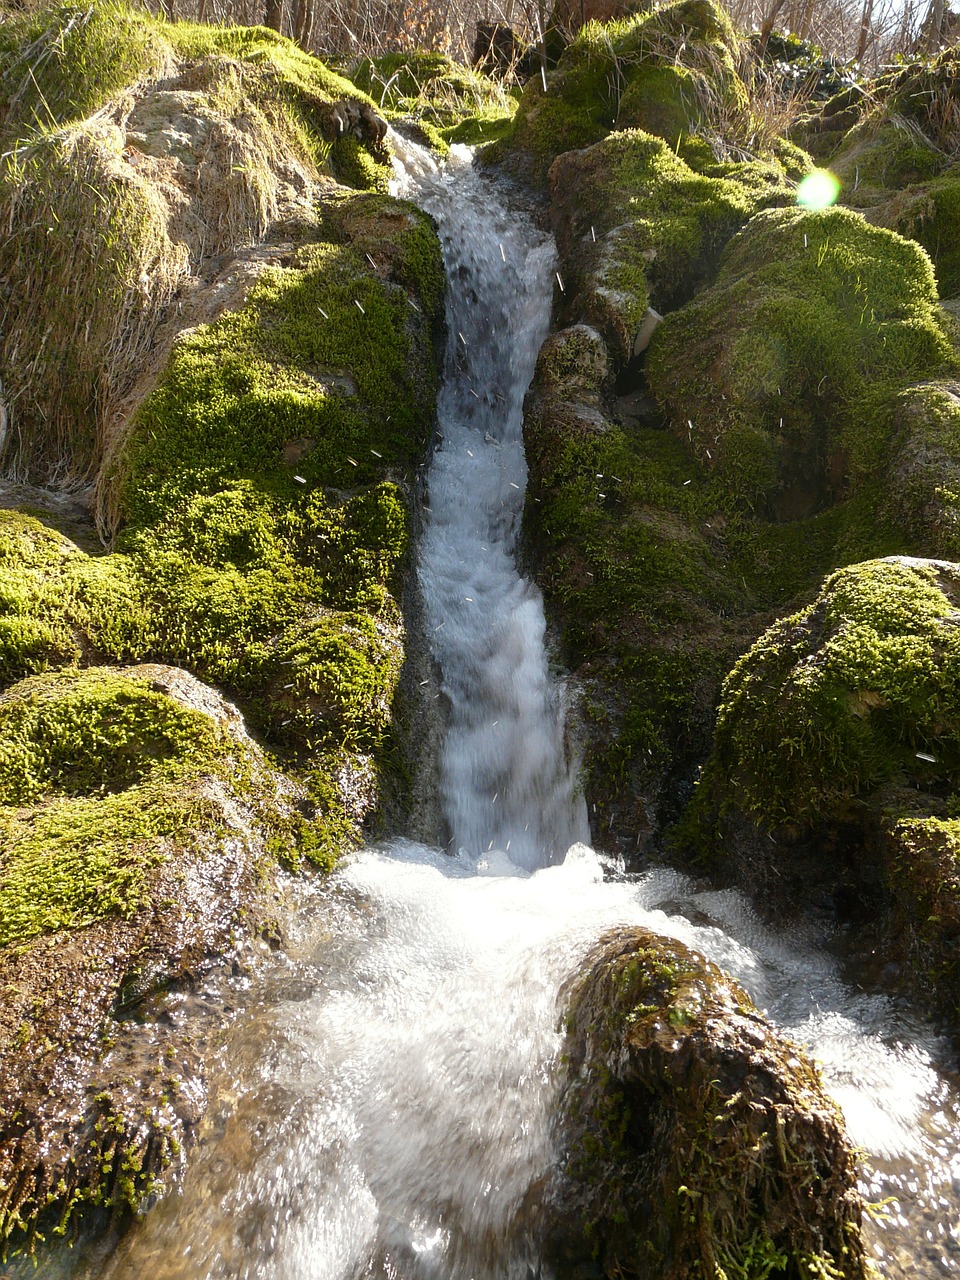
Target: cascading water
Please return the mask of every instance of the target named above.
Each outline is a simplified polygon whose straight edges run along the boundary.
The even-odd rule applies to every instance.
[[[440,174],[421,152],[404,147],[407,188],[439,221],[450,281],[449,348],[420,568],[433,651],[449,710],[440,785],[451,838],[449,852],[401,842],[360,854],[292,914],[292,945],[253,983],[234,980],[206,994],[242,1007],[225,1041],[208,1121],[181,1188],[159,1203],[113,1255],[49,1261],[49,1274],[82,1274],[102,1280],[550,1280],[539,1261],[538,1223],[553,1160],[550,1125],[558,1082],[557,992],[602,930],[637,923],[680,938],[729,969],[781,1026],[811,1047],[873,1167],[868,1195],[895,1197],[874,1233],[874,1251],[888,1278],[960,1273],[957,1091],[937,1065],[941,1045],[887,997],[865,994],[844,981],[820,938],[775,938],[734,893],[699,893],[673,872],[605,879],[600,858],[580,842],[586,822],[564,751],[560,701],[547,676],[540,597],[516,570],[513,554],[525,475],[520,438],[521,402],[547,322],[554,267],[550,245],[460,158]]]
[[[420,572],[432,647],[449,707],[440,768],[441,799],[454,847],[475,854],[498,848],[529,870],[561,859],[571,844],[589,838],[585,809],[563,747],[560,708],[547,672],[543,602],[535,586],[519,575],[514,556],[527,479],[522,436],[523,399],[549,325],[555,262],[553,246],[524,217],[509,213],[494,191],[473,173],[465,149],[442,171],[419,149],[397,137],[394,148],[410,163],[399,185],[436,219],[449,274],[446,368],[438,403],[439,442],[429,471],[429,502],[420,552]]]

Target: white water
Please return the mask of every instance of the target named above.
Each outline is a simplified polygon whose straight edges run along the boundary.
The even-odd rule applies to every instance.
[[[448,268],[446,369],[438,403],[439,442],[429,470],[429,497],[420,554],[420,572],[432,648],[449,708],[440,768],[440,794],[453,848],[476,854],[495,848],[507,851],[514,863],[529,869],[560,860],[572,843],[590,838],[585,809],[564,749],[560,697],[547,671],[543,602],[536,587],[518,573],[514,557],[527,477],[522,438],[522,402],[549,326],[555,268],[554,246],[520,214],[508,212],[494,190],[473,172],[467,149],[458,149],[441,172],[421,149],[396,138],[395,146],[408,166],[397,186],[435,217]]]
[[[358,855],[289,921],[296,941],[256,983],[224,993],[245,1008],[225,1043],[210,1119],[181,1188],[159,1204],[112,1258],[89,1263],[88,1275],[121,1280],[553,1280],[540,1270],[538,1228],[552,1165],[550,1130],[559,1049],[557,993],[597,935],[616,924],[640,924],[683,939],[734,973],[776,1022],[812,1048],[847,1116],[852,1136],[872,1157],[872,1193],[896,1195],[889,1223],[875,1230],[875,1251],[888,1277],[950,1275],[960,1270],[956,1207],[960,1199],[956,1093],[937,1064],[943,1046],[890,1000],[852,988],[817,938],[779,938],[763,928],[735,893],[703,893],[666,870],[633,880],[616,876],[582,843],[583,817],[563,748],[560,699],[547,676],[540,597],[517,573],[512,557],[525,477],[518,426],[523,389],[547,323],[553,266],[550,246],[460,161],[444,176],[420,159],[418,197],[438,219],[448,259],[453,307],[448,373],[441,404],[442,443],[431,468],[421,575],[450,720],[440,770],[454,854],[399,841]]]

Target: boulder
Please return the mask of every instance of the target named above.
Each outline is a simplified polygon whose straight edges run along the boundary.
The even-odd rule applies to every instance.
[[[880,929],[880,953],[903,964],[906,978],[932,1008],[960,1026],[960,966],[957,961],[960,918],[956,812],[960,778],[960,716],[956,696],[960,672],[960,565],[900,556],[849,566],[832,574],[811,606],[774,624],[739,661],[724,683],[711,755],[686,817],[686,837],[705,860],[765,900],[767,907],[788,910],[811,900],[833,905],[848,920]]]
[[[247,734],[237,709],[185,671],[155,663],[123,668],[90,668],[31,677],[0,694],[0,1129],[0,1246],[18,1251],[39,1230],[65,1230],[75,1214],[97,1205],[123,1218],[174,1174],[205,1110],[205,1055],[209,1033],[224,1015],[195,1001],[189,1023],[184,1002],[213,963],[244,956],[260,932],[274,929],[276,846],[294,850],[310,829],[302,814],[316,811],[305,790],[277,772]]]
[[[691,1276],[813,1274],[856,1280],[869,1274],[860,1232],[862,1204],[857,1187],[857,1161],[836,1107],[825,1094],[818,1073],[800,1048],[778,1035],[736,983],[685,945],[637,927],[610,931],[595,945],[566,991],[566,1074],[559,1127],[561,1167],[548,1234],[548,1252],[561,1274],[636,1280],[689,1280]]]

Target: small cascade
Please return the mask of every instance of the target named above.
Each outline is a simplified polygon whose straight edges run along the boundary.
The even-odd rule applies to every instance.
[[[470,151],[459,147],[441,171],[416,145],[394,138],[399,170],[398,193],[412,197],[436,219],[449,279],[445,371],[438,403],[438,443],[429,470],[426,521],[420,549],[420,573],[432,649],[449,711],[440,766],[440,791],[452,847],[477,855],[499,848],[528,870],[561,860],[572,843],[589,839],[585,809],[563,739],[562,698],[546,667],[544,604],[537,588],[518,573],[515,552],[527,478],[522,435],[523,400],[549,327],[555,269],[554,247],[524,215],[506,208],[495,188],[472,169]]]

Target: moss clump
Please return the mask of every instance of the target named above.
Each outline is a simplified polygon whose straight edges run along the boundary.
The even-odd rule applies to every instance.
[[[960,296],[960,178],[946,176],[921,187],[911,187],[895,196],[888,204],[872,215],[872,220],[918,242],[929,254],[934,265],[940,296],[949,299]]]
[[[428,440],[433,386],[428,324],[441,303],[439,254],[420,214],[390,201],[374,201],[366,211],[351,210],[349,230],[392,222],[393,277],[423,284],[417,309],[404,289],[373,277],[356,247],[324,243],[302,247],[291,266],[264,272],[243,308],[183,338],[151,397],[143,405],[113,475],[113,517],[125,525],[115,554],[93,560],[31,519],[5,514],[0,547],[8,572],[0,605],[0,663],[8,680],[94,651],[102,657],[171,659],[244,695],[256,720],[283,738],[305,733],[314,741],[370,746],[382,734],[400,659],[400,622],[388,591],[407,546],[407,516],[397,488],[379,477],[411,465]]]
[[[774,624],[738,662],[724,684],[704,794],[721,795],[720,807],[737,806],[761,826],[804,826],[843,819],[888,782],[914,783],[929,793],[955,789],[960,768],[960,722],[955,695],[960,673],[960,641],[955,624],[957,583],[953,568],[906,560],[877,560],[839,570],[828,578],[815,602],[802,612]]]
[[[748,1280],[771,1275],[808,1274],[855,1280],[868,1274],[860,1230],[861,1205],[856,1188],[856,1159],[846,1141],[838,1109],[826,1096],[814,1067],[794,1045],[779,1039],[739,987],[682,944],[636,928],[607,934],[591,952],[567,995],[567,1083],[561,1099],[562,1183],[548,1244],[560,1271],[576,1275],[585,1264],[606,1278],[628,1274],[640,1280],[685,1280],[694,1275],[720,1275]]]
[[[539,580],[562,631],[564,659],[582,691],[579,710],[583,722],[585,785],[597,838],[645,845],[671,817],[711,724],[713,695],[724,672],[752,636],[740,634],[752,601],[739,574],[729,572],[725,542],[730,531],[709,481],[676,438],[656,426],[614,421],[604,393],[611,379],[607,354],[599,334],[583,325],[552,335],[542,350],[524,424],[530,480],[524,526],[538,548]]]
[[[601,328],[621,363],[632,355],[633,342],[649,304],[664,312],[686,298],[714,271],[721,248],[756,210],[785,201],[791,197],[782,172],[772,165],[724,165],[712,176],[695,172],[662,140],[637,129],[613,133],[593,147],[561,157],[550,172],[558,239],[568,287],[574,286],[583,317]]]
[[[910,811],[916,801],[905,803],[906,812],[897,814],[888,810],[883,822],[886,869],[892,925],[893,952],[902,958],[920,991],[938,1015],[946,1017],[953,1028],[960,1026],[960,948],[956,945],[960,930],[960,821],[956,816],[914,816]],[[947,807],[955,815],[960,807],[955,798]]]
[[[793,519],[809,515],[845,494],[849,477],[869,469],[884,429],[883,404],[905,384],[955,366],[956,359],[936,304],[936,288],[929,260],[917,245],[865,223],[859,215],[838,208],[822,214],[786,208],[761,213],[727,246],[715,284],[687,306],[669,316],[654,335],[648,366],[650,386],[672,416],[674,428],[703,465],[723,479],[735,501]]]
[[[201,784],[214,777],[237,785],[244,771],[243,752],[224,727],[202,711],[182,705],[139,673],[96,668],[34,677],[0,696],[0,947],[22,943],[38,935],[88,924],[108,914],[130,915],[147,902],[150,874],[174,849],[208,834],[220,821]]]
[[[545,89],[541,77],[533,77],[524,89],[513,132],[501,152],[523,154],[537,179],[543,179],[556,155],[598,142],[612,129],[637,127],[660,136],[675,148],[682,136],[696,132],[708,122],[746,107],[746,91],[736,71],[737,39],[726,13],[710,0],[676,0],[649,13],[605,24],[592,22],[585,25],[564,52]]]

